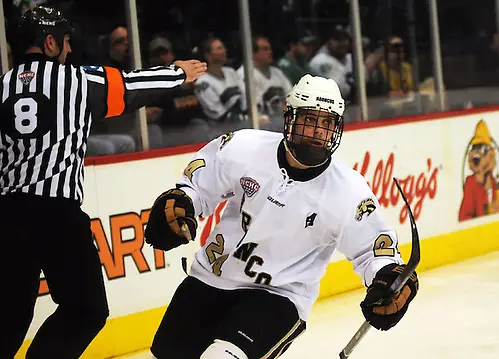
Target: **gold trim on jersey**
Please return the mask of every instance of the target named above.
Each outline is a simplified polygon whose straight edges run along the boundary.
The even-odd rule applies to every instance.
[[[304,330],[299,328],[301,328],[303,323],[301,320],[298,320],[288,333],[275,345],[270,350],[270,351],[265,354],[261,359],[275,359],[279,357],[292,342],[304,332]],[[293,338],[288,342],[286,343],[287,340],[295,334],[299,329],[300,331],[297,336]]]
[[[206,163],[204,159],[195,159],[188,164],[183,173],[192,182],[193,173],[197,170],[206,166]]]

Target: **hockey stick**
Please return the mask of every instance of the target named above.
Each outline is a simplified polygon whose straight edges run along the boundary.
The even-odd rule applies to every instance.
[[[390,287],[390,292],[393,294],[399,292],[413,273],[420,261],[420,251],[419,236],[413,214],[407,199],[402,190],[397,180],[394,177],[394,181],[406,205],[410,219],[412,235],[412,251],[408,262],[403,271],[398,276]],[[368,321],[365,321],[340,353],[340,359],[347,359],[361,340],[367,333],[371,327]]]

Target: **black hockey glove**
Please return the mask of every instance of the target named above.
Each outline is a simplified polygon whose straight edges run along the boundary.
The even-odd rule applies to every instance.
[[[414,272],[406,283],[398,293],[390,294],[389,289],[391,285],[402,271],[406,265],[389,264],[378,271],[372,283],[367,289],[367,295],[360,305],[364,316],[369,323],[378,330],[388,330],[397,324],[406,312],[409,304],[417,293],[419,284],[416,272]]]
[[[166,251],[187,243],[195,238],[197,226],[197,222],[194,217],[194,209],[191,198],[181,189],[170,189],[159,196],[153,205],[145,231],[145,241],[156,249],[160,249]]]

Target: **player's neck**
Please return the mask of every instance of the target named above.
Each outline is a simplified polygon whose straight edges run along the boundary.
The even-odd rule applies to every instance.
[[[307,169],[311,167],[304,165],[299,162],[292,156],[290,152],[286,150],[285,154],[286,158],[286,160],[291,167],[298,169]]]
[[[314,179],[326,170],[332,160],[328,159],[324,164],[316,167],[307,167],[301,164],[289,154],[284,140],[279,144],[277,155],[277,159],[279,168],[284,169],[288,172],[287,173],[291,179],[304,182]]]
[[[25,54],[44,54],[44,52],[38,47],[32,47],[28,48],[25,52]]]
[[[399,70],[402,64],[402,61],[398,61],[397,60],[393,61],[388,61],[388,68],[393,69]]]
[[[269,64],[265,62],[262,62],[255,60],[253,62],[255,68],[256,68],[260,70],[267,70],[271,67],[270,66]]]
[[[216,76],[220,77],[224,77],[224,74],[222,70],[222,66],[217,64],[217,65],[212,64],[208,67],[207,72],[208,72]]]
[[[258,66],[255,62],[255,68],[261,72],[265,77],[270,78],[270,73],[271,75],[270,69],[270,65],[268,65]]]

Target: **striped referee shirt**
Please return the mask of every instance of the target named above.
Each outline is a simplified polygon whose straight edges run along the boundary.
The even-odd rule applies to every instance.
[[[67,198],[83,202],[84,161],[87,140],[92,122],[92,118],[108,118],[134,111],[159,99],[172,89],[183,83],[185,79],[184,71],[177,67],[157,67],[143,70],[123,71],[110,67],[92,66],[78,68],[70,65],[62,65],[41,54],[30,54],[25,57],[24,61],[2,76],[0,82],[0,95],[2,100],[0,106],[0,195],[19,192],[40,196]]]

